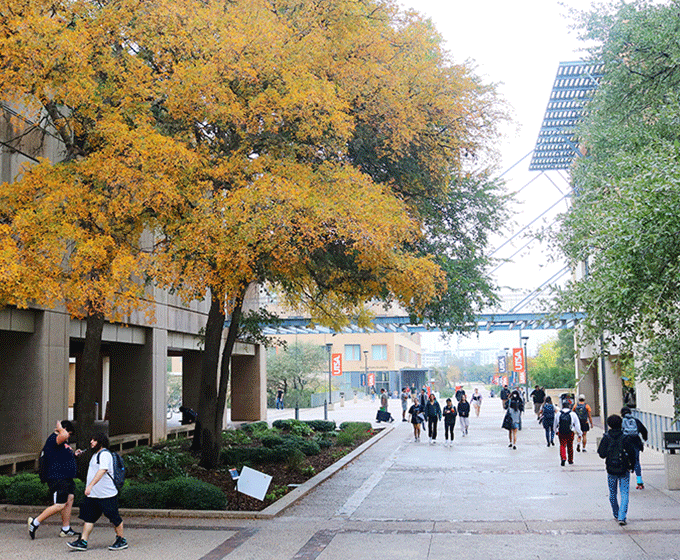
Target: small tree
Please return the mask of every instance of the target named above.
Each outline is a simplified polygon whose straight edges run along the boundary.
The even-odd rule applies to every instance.
[[[269,350],[267,362],[267,372],[268,390],[273,400],[278,389],[281,388],[290,405],[298,403],[305,407],[308,402],[310,396],[320,385],[319,373],[323,371],[327,358],[327,353],[324,347],[310,344],[296,344],[283,348],[277,348]]]

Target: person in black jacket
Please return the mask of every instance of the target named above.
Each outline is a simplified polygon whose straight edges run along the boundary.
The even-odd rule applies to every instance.
[[[463,394],[460,401],[458,405],[458,415],[460,419],[460,424],[463,437],[468,434],[469,423],[470,405],[467,401],[466,395]]]
[[[446,405],[444,408],[443,413],[445,429],[445,446],[450,446],[453,444],[454,436],[454,429],[457,415],[457,411],[450,398],[446,398]],[[450,436],[450,442],[449,439],[449,434]]]
[[[425,416],[428,422],[428,433],[430,444],[435,444],[437,435],[437,424],[440,419],[441,421],[441,408],[438,402],[437,402],[433,393],[430,393],[428,402],[425,407]]]
[[[635,450],[630,438],[624,436],[622,429],[622,418],[617,415],[612,415],[607,418],[609,431],[605,433],[598,447],[598,455],[605,460],[605,465],[608,477],[609,497],[613,515],[620,525],[626,525],[629,497],[630,473],[635,468]],[[620,491],[621,500],[619,505],[617,497],[617,490]]]

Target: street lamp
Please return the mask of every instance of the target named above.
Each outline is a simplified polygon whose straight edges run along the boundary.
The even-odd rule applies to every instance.
[[[364,350],[363,353],[364,353],[365,363],[365,369],[366,389],[366,395],[370,394],[369,393],[368,376],[368,362],[367,364],[368,356],[368,350]]]
[[[529,396],[529,384],[528,365],[527,342],[529,338],[528,336],[524,336],[520,338],[523,343],[524,353],[524,363],[525,377],[526,395],[527,401]]]
[[[331,356],[332,358],[332,347],[333,347],[332,343],[326,343],[326,347],[328,355],[328,373],[329,377],[328,392],[329,393],[328,404],[331,405],[332,403],[331,379],[332,373]]]

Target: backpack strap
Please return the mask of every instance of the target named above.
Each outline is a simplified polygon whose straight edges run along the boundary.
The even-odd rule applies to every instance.
[[[111,479],[115,487],[115,482],[114,478],[111,474],[107,468],[106,473]],[[97,454],[97,464],[101,463],[100,462],[99,458],[100,454],[105,450],[101,449]],[[106,449],[110,454],[112,458],[112,465],[114,461],[113,453],[110,450]]]

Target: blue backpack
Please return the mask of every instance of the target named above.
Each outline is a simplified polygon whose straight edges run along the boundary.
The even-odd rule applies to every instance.
[[[121,490],[124,484],[125,476],[125,467],[123,459],[119,454],[113,451],[106,449],[112,456],[113,468],[113,474],[107,471],[107,475],[111,478],[117,490]],[[99,464],[99,457],[103,450],[102,448],[97,455],[97,464]]]

